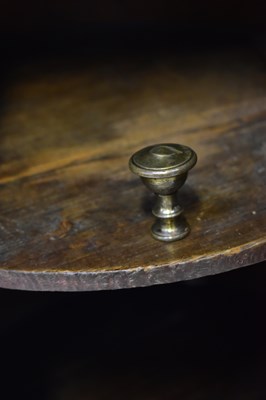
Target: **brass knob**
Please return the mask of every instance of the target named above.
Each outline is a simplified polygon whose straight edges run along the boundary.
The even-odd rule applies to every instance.
[[[156,203],[152,211],[157,220],[152,227],[152,234],[154,238],[163,241],[171,241],[183,239],[189,233],[190,229],[188,224],[182,214],[183,210],[178,204],[177,197],[177,193],[181,186],[185,183],[188,172],[197,162],[197,157],[195,152],[189,147],[178,144],[160,144],[152,146],[146,147],[133,154],[129,161],[129,167],[132,172],[140,176],[144,184],[153,192],[157,195]]]

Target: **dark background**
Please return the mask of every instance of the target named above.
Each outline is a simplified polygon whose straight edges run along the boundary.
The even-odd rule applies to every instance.
[[[1,31],[11,33],[20,32],[38,32],[52,30],[56,31],[63,30],[72,31],[79,27],[85,30],[93,25],[99,24],[103,25],[118,26],[145,24],[177,24],[182,27],[209,27],[219,29],[235,28],[240,29],[250,27],[258,29],[263,28],[265,19],[265,2],[257,0],[243,2],[235,0],[219,0],[215,1],[205,0],[198,1],[194,0],[183,1],[173,0],[137,0],[133,1],[111,0],[90,1],[82,0],[50,0],[42,1],[26,0],[22,2],[18,0],[14,1],[2,0],[1,5]]]
[[[1,342],[1,398],[14,399],[139,399],[225,400],[236,399],[264,400],[266,396],[265,335],[265,263],[228,273],[194,281],[148,288],[92,293],[40,293],[0,290],[1,318],[0,336]],[[165,52],[193,52],[216,51],[229,47],[252,47],[263,53],[265,49],[265,1],[242,2],[238,1],[97,1],[1,1],[0,26],[1,74],[3,83],[10,69],[33,60],[52,57],[70,57],[78,59],[131,54],[150,51],[162,57]]]
[[[10,48],[8,54],[15,56],[14,52],[22,54],[35,52],[42,53],[56,48],[57,51],[78,51],[82,47],[88,52],[95,51],[102,52],[117,48],[121,51],[130,51],[134,48],[153,48],[174,46],[183,47],[190,46],[199,47],[209,45],[215,48],[222,43],[229,44],[236,41],[244,43],[249,42],[254,39],[263,40],[265,32],[265,1],[256,0],[243,2],[234,0],[201,1],[155,0],[115,1],[57,0],[36,1],[32,0],[18,1],[1,0],[0,29],[2,46]]]
[[[231,272],[188,282],[127,290],[80,293],[43,293],[0,290],[1,318],[1,392],[7,394],[2,398],[99,400],[110,399],[209,400],[254,400],[265,399],[266,356],[265,327],[265,262]]]

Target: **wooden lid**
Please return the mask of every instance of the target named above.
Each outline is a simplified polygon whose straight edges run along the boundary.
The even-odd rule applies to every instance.
[[[142,63],[143,57],[94,62],[84,60],[65,70],[66,60],[37,63],[21,68],[17,65],[2,91],[0,150],[0,286],[19,289],[72,291],[113,289],[166,283],[218,273],[258,262],[266,258],[265,161],[266,104],[265,73],[256,57],[233,50],[218,56],[183,56],[181,64],[174,56],[154,57],[153,62]],[[188,181],[180,191],[180,204],[192,229],[190,235],[180,242],[161,243],[150,237],[151,213],[153,196],[145,190],[138,177],[133,176],[127,166],[130,156],[140,149],[155,143],[186,143],[199,155],[198,166],[191,171]]]

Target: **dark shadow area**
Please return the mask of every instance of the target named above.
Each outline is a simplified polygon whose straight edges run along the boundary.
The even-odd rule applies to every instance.
[[[74,293],[43,293],[0,290],[1,310],[1,370],[2,391],[8,390],[8,398],[47,399],[123,399],[170,399],[181,398],[194,400],[231,399],[263,399],[266,394],[264,381],[266,372],[265,359],[266,354],[264,314],[265,294],[265,262],[233,272],[188,282],[147,288],[106,292]]]
[[[148,192],[148,189],[146,189],[143,195],[142,199],[141,208],[144,212],[147,215],[151,215],[152,210],[156,202],[156,196],[150,192]]]
[[[76,59],[126,56],[136,52],[142,54],[173,51],[181,54],[193,51],[201,53],[210,48],[214,51],[224,48],[228,49],[236,46],[246,48],[256,41],[258,47],[265,47],[265,2],[258,0],[244,4],[236,1],[211,2],[211,0],[183,2],[170,0],[164,1],[160,0],[156,1],[147,0],[143,1],[136,1],[128,0],[124,2],[103,0],[100,4],[94,2],[63,0],[41,2],[37,4],[31,0],[21,2],[16,0],[12,2],[3,1],[0,19],[0,32],[1,68],[23,62],[29,62],[36,59],[41,61],[50,56],[64,57]]]

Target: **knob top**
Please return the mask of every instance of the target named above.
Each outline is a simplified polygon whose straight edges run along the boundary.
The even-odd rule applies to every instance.
[[[170,144],[159,144],[146,147],[133,154],[129,162],[129,166],[132,172],[142,177],[153,178],[165,178],[180,175],[188,172],[195,164],[197,160],[196,153],[189,147],[178,144]]]

